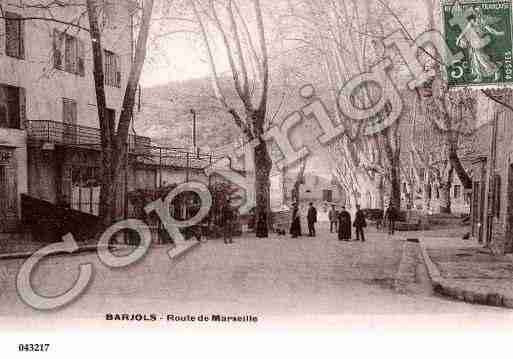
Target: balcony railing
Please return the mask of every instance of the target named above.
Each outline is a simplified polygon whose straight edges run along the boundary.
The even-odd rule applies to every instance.
[[[100,150],[101,146],[101,137],[100,130],[97,128],[75,125],[52,121],[28,121],[26,126],[29,142],[46,142],[56,144],[92,148]],[[132,153],[146,153],[151,146],[151,139],[147,137],[131,135],[129,135],[129,151]]]
[[[219,159],[221,158],[210,153],[195,153],[183,148],[173,148],[152,146],[146,154],[140,156],[140,161],[144,163],[168,167],[202,169],[207,167]]]
[[[160,147],[152,145],[150,138],[141,136],[129,135],[129,152],[137,156],[137,161],[144,164],[167,167],[202,169],[221,158],[210,153],[194,153],[184,148],[178,148]],[[74,125],[52,121],[28,121],[26,125],[29,143],[50,143],[75,147],[91,148],[101,150],[101,141],[100,130],[96,128]]]

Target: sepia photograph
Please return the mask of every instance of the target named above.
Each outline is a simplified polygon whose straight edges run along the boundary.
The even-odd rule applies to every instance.
[[[37,351],[48,357],[185,355],[204,350],[202,356],[328,357],[327,343],[344,356],[379,357],[406,344],[408,357],[428,354],[422,347],[453,357],[504,355],[495,340],[511,350],[513,328],[513,0],[0,0],[0,356],[8,358]],[[207,351],[225,340],[243,348],[254,347],[250,355],[242,349],[228,353]],[[185,353],[172,352],[184,335]],[[475,336],[483,345],[474,351]]]

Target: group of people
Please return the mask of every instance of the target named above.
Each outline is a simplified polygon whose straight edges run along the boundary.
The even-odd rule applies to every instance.
[[[336,232],[338,227],[339,240],[351,239],[351,217],[343,205],[341,212],[337,211],[333,204],[331,209],[329,212],[330,232]],[[377,229],[384,227],[388,227],[388,234],[393,235],[395,232],[395,224],[399,216],[397,210],[390,204],[385,211],[381,213],[381,216],[377,219],[376,224]],[[356,229],[356,233],[357,241],[360,236],[364,238],[363,230],[366,226],[365,216],[359,205],[356,205],[357,210],[353,224]]]
[[[351,214],[347,211],[345,206],[342,206],[341,211],[337,211],[333,204],[328,214],[330,225],[330,232],[333,233],[338,231],[338,239],[341,241],[350,241],[352,234],[352,225],[355,229],[356,241],[365,241],[364,229],[367,225],[365,215],[358,204],[356,207],[355,219],[352,223],[351,218]]]
[[[391,205],[389,205],[382,216],[378,220],[376,224],[377,229],[381,229],[383,227],[387,227],[388,229],[388,234],[393,235],[395,232],[395,224],[396,222],[399,218],[399,214],[395,208]]]
[[[328,213],[330,225],[330,233],[337,232],[339,241],[350,241],[352,236],[352,227],[355,227],[355,240],[365,242],[365,237],[364,228],[368,227],[364,212],[361,210],[360,205],[356,205],[356,211],[354,221],[351,218],[351,214],[347,211],[344,205],[339,212],[334,205],[332,205]],[[224,225],[224,231],[223,235],[225,244],[229,244],[233,243],[232,234],[234,221],[237,217],[236,211],[231,208],[229,199],[223,208],[222,214]],[[300,212],[298,203],[292,204],[292,219],[290,229],[290,235],[294,238],[301,236],[301,223]],[[306,216],[308,227],[308,236],[312,237],[316,237],[317,210],[311,201]],[[389,205],[382,216],[388,228],[389,234],[394,234],[395,228],[395,223],[398,218],[397,212],[393,206]],[[377,220],[377,226],[378,230],[382,225],[382,220]]]
[[[356,240],[364,242],[365,240],[364,229],[367,225],[365,216],[359,205],[356,206],[357,211],[356,212],[354,221],[351,223],[351,215],[343,205],[340,212],[336,211],[334,204],[328,214],[330,225],[330,232],[337,231],[338,226],[338,240],[350,241],[352,230],[351,225],[355,228]],[[297,203],[294,203],[292,210],[292,218],[290,230],[290,235],[294,238],[301,236],[301,223],[299,207]],[[312,202],[311,201],[307,212],[308,236],[315,237],[316,235],[315,225],[317,221],[317,211]]]
[[[292,218],[290,230],[290,233],[293,239],[294,238],[301,236],[301,222],[299,208],[298,204],[294,202],[292,210]],[[308,228],[309,233],[308,236],[315,237],[316,235],[315,225],[317,222],[317,211],[312,202],[310,202],[307,214],[307,218]]]

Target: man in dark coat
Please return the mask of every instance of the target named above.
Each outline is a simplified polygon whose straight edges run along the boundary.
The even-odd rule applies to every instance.
[[[309,232],[309,236],[314,237],[316,236],[315,225],[317,221],[317,211],[312,202],[310,202],[309,207],[307,214],[307,219]]]
[[[229,244],[233,243],[233,237],[232,239],[233,233],[233,225],[235,214],[233,209],[231,206],[230,200],[228,199],[223,207],[223,213],[222,211],[224,228],[223,234],[224,242],[225,244]]]
[[[347,212],[345,206],[343,206],[341,211],[339,212],[338,217],[338,239],[341,241],[349,241],[351,237],[351,217],[349,212]]]
[[[301,227],[299,213],[299,208],[297,203],[292,204],[292,218],[290,230],[290,235],[291,233],[292,238],[297,238],[295,237],[301,236]]]
[[[390,204],[387,209],[385,215],[385,217],[388,223],[388,234],[393,235],[395,231],[395,223],[397,219],[397,213],[394,207]]]
[[[367,227],[366,226],[366,221],[365,216],[359,205],[357,205],[356,208],[357,210],[355,215],[354,226],[356,230],[356,241],[359,241],[361,236],[361,241],[363,242],[365,241],[363,228]]]

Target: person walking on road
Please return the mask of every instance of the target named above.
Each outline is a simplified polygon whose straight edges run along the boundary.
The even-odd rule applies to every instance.
[[[335,205],[332,205],[331,208],[328,213],[328,217],[330,222],[330,233],[337,232],[338,217],[339,215],[335,207]]]
[[[385,217],[387,221],[388,227],[388,233],[389,235],[393,235],[395,231],[395,223],[397,219],[397,213],[394,207],[390,204],[389,205],[385,213]]]
[[[316,236],[315,225],[317,221],[317,211],[312,202],[310,202],[309,207],[307,214],[307,220],[308,224],[309,236],[314,237]]]
[[[338,239],[341,241],[349,241],[351,238],[351,217],[350,213],[346,210],[345,206],[341,206],[343,207],[338,215]]]
[[[300,220],[299,207],[297,203],[293,203],[292,207],[292,219],[291,223],[290,232],[292,238],[296,238],[301,235],[301,227]]]
[[[365,241],[364,232],[364,228],[367,226],[365,216],[363,212],[360,208],[360,205],[356,205],[356,209],[357,209],[355,216],[354,224],[353,224],[356,230],[356,241],[359,241],[361,237],[361,241],[363,242]]]
[[[384,228],[384,211],[383,209],[379,209],[379,212],[376,221],[376,229],[380,230],[383,226]]]
[[[223,233],[224,243],[227,244],[232,244],[233,242],[233,237],[232,239],[233,233],[232,234],[233,229],[233,223],[235,218],[235,213],[231,206],[230,201],[230,199],[227,199],[223,208],[223,215],[224,229]]]

